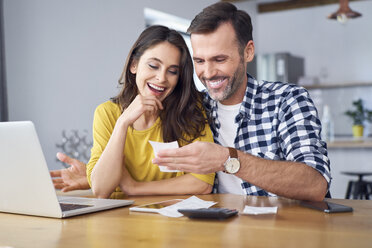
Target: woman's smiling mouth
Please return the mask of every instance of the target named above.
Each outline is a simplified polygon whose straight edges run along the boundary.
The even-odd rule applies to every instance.
[[[148,86],[150,90],[156,93],[162,93],[164,92],[166,88],[165,87],[161,87],[151,83],[147,83]]]

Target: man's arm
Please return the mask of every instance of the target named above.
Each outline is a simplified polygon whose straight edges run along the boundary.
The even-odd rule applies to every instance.
[[[322,201],[327,191],[328,184],[326,180],[318,171],[304,163],[288,161],[284,161],[268,160],[238,151],[239,159],[241,163],[241,168],[235,175],[252,184],[264,189],[277,195],[293,199],[316,201]]]
[[[324,177],[317,171],[311,167],[303,163],[287,161],[274,161],[261,158],[238,151],[241,167],[238,173],[235,175],[265,190],[276,194],[282,196],[294,199],[305,200],[322,201],[327,191],[327,183]],[[154,163],[167,166],[171,169],[178,169],[183,171],[203,174],[225,170],[223,165],[229,156],[228,149],[217,144],[206,142],[196,142],[180,148],[165,150],[159,152],[158,157],[153,160]]]

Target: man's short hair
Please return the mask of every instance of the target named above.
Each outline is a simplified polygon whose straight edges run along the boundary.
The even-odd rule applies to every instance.
[[[187,31],[190,34],[194,33],[199,34],[207,34],[212,32],[216,30],[221,24],[226,23],[231,23],[235,31],[239,46],[240,49],[244,49],[249,40],[253,40],[252,33],[253,28],[249,14],[244,11],[237,9],[235,5],[227,2],[219,2],[203,9],[192,21]]]

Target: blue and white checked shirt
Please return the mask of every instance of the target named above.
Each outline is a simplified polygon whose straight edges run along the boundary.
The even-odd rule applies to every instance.
[[[276,160],[285,160],[305,163],[315,169],[325,177],[329,187],[331,179],[330,170],[330,162],[327,154],[326,143],[320,139],[321,125],[315,106],[308,93],[304,88],[295,85],[278,82],[257,81],[248,74],[248,80],[246,92],[238,114],[235,118],[235,122],[239,124],[234,142],[236,149],[265,159]],[[218,143],[219,130],[220,126],[217,113],[217,103],[205,91],[204,98],[204,106],[212,121],[211,128],[214,135],[214,142]],[[247,182],[243,181],[241,187],[245,190],[247,195],[271,196],[275,195]],[[213,192],[217,194],[218,184],[218,176],[216,179]]]

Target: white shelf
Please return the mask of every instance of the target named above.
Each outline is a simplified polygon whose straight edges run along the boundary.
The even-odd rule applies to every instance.
[[[353,87],[368,86],[372,86],[372,82],[353,82],[351,83],[336,83],[322,84],[303,86],[303,87],[310,90],[313,89],[325,89],[342,88]]]

